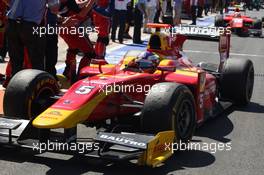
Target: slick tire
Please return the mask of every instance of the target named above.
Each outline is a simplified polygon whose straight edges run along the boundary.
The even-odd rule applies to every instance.
[[[23,119],[32,119],[49,107],[52,103],[51,97],[58,93],[59,89],[56,79],[48,73],[43,71],[31,69],[27,69],[21,71],[14,75],[14,76],[10,81],[6,89],[3,101],[3,105],[4,115],[9,117],[13,117]]]
[[[257,19],[257,20],[253,22],[253,28],[258,30],[262,31],[262,24],[263,26],[262,21],[261,19]],[[262,37],[262,32],[261,32],[254,34],[254,36],[258,37]]]
[[[235,103],[235,104],[244,106],[248,104],[249,103],[252,96],[254,84],[254,67],[252,61],[247,59],[234,58],[232,59],[228,59],[225,64],[223,69],[222,76],[220,82],[221,83],[220,88],[220,94],[221,98],[229,100]]]
[[[253,28],[256,29],[260,29],[261,31],[262,27],[262,20],[258,19],[257,20],[253,22]]]
[[[243,30],[242,28],[238,28],[237,30],[236,28],[236,34],[241,37],[248,37],[249,35],[249,33],[244,31]]]
[[[176,141],[182,140],[180,141],[186,142],[191,139],[195,129],[196,125],[196,120],[195,103],[193,95],[189,88],[182,84],[172,83],[166,82],[157,84],[152,87],[147,96],[142,110],[141,123],[141,128],[143,132],[155,134],[161,131],[175,130]]]

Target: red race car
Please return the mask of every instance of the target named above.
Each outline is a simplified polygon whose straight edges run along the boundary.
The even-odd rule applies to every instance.
[[[93,64],[82,69],[80,75],[80,80],[75,83],[68,89],[59,89],[58,83],[52,76],[45,72],[37,70],[24,70],[16,74],[11,80],[5,92],[4,99],[4,113],[6,117],[0,119],[0,140],[3,144],[20,146],[29,148],[36,143],[54,143],[61,142],[69,144],[76,143],[83,143],[84,138],[77,138],[77,125],[81,124],[97,129],[97,135],[88,140],[94,144],[93,150],[89,150],[85,155],[102,159],[119,160],[137,160],[137,164],[155,167],[172,155],[173,151],[166,147],[178,141],[189,142],[196,128],[210,118],[215,117],[233,104],[246,105],[250,102],[254,83],[254,68],[252,63],[249,59],[228,58],[230,42],[230,36],[222,35],[219,42],[220,60],[219,66],[207,63],[201,63],[197,66],[193,64],[181,50],[186,37],[181,35],[171,37],[161,32],[155,32],[151,37],[146,51],[129,51],[117,65],[111,65],[101,60],[93,60]],[[149,27],[169,27],[168,25],[158,24],[149,24]],[[59,133],[58,128],[63,128],[65,132]],[[86,136],[90,135],[90,131],[86,131]]]
[[[215,26],[218,27],[231,27],[232,31],[236,33],[239,36],[247,36],[251,35],[259,37],[263,37],[262,30],[262,19],[252,18],[246,15],[244,15],[240,12],[235,12],[233,13],[227,14],[223,16],[220,15],[216,16],[215,21]]]

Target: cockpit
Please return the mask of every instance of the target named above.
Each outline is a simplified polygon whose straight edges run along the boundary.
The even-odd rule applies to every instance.
[[[161,59],[160,58],[158,55],[152,52],[148,51],[144,51],[137,56],[132,59],[126,64],[126,68],[124,69],[128,70],[145,73],[153,73],[157,70],[157,66],[159,65]]]

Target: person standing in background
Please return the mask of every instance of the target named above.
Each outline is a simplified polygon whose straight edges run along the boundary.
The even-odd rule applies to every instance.
[[[48,32],[46,35],[46,39],[45,58],[45,70],[48,72],[56,78],[56,72],[57,74],[56,67],[55,68],[58,58],[58,34],[54,32],[55,33]],[[50,10],[48,10],[47,15],[47,25],[49,25],[49,27],[53,27],[53,28],[57,27],[57,15],[51,13]]]
[[[6,18],[6,14],[7,6],[2,0],[0,3],[0,63],[4,63],[5,62],[5,58],[7,53],[7,41],[5,29],[7,21]]]
[[[126,20],[125,31],[123,37],[124,38],[128,39],[132,39],[132,38],[129,34],[129,30],[132,22],[133,20],[133,6],[134,0],[131,0],[127,5],[127,11]]]
[[[225,4],[226,0],[220,0],[218,1],[219,3],[219,10],[221,15],[223,15],[224,10],[225,6]]]
[[[146,1],[144,0],[138,0],[138,2],[136,2],[136,0],[134,1],[135,5],[134,18],[134,30],[133,39],[133,43],[137,44],[141,44],[144,42],[142,41],[141,40],[141,31],[143,19],[143,15],[146,16],[145,5]]]
[[[161,7],[161,1],[159,0],[158,3],[157,10],[155,14],[154,21],[154,23],[160,23]]]
[[[205,16],[208,16],[208,12],[210,11],[212,4],[212,0],[205,0],[205,4],[204,9]]]
[[[181,23],[181,18],[182,4],[182,0],[174,0],[173,11],[173,24],[176,25],[180,25]]]
[[[191,25],[196,25],[196,19],[198,15],[197,15],[198,1],[199,0],[192,0],[190,1],[191,9],[192,23]]]
[[[46,8],[46,0],[10,0],[9,5],[10,9],[7,14],[8,20],[8,24],[6,30],[7,34],[8,48],[12,70],[11,76],[13,76],[19,71],[23,69],[24,53],[24,48],[27,48],[28,52],[29,59],[32,65],[32,69],[44,70],[44,66],[45,44],[45,37],[41,36],[33,31],[33,30],[43,26],[42,22],[45,14]]]
[[[197,17],[202,18],[203,16],[202,15],[203,13],[205,0],[198,0],[198,12]]]
[[[125,29],[126,22],[127,10],[127,4],[131,1],[129,0],[114,0],[114,7],[112,19],[112,27],[111,38],[113,42],[115,42],[116,36],[116,32],[118,24],[119,24],[120,27],[119,28],[118,37],[119,43],[123,43],[123,37]]]
[[[151,31],[151,28],[149,28],[147,27],[147,23],[153,23],[154,21],[155,16],[156,12],[159,8],[159,0],[147,0],[146,3],[145,8],[146,8],[145,12],[146,10],[146,16],[144,20],[144,28],[143,32],[145,33],[149,33],[150,35]]]

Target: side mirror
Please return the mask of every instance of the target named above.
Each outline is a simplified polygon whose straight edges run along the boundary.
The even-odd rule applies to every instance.
[[[101,66],[104,65],[108,64],[107,61],[106,61],[103,59],[92,59],[91,62],[91,64],[98,64],[99,65],[99,69],[100,73],[103,73]]]
[[[92,59],[91,61],[91,65],[92,64],[104,65],[109,64],[103,59]]]

